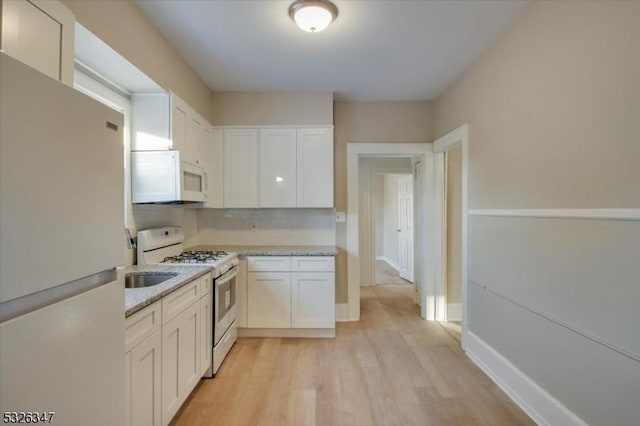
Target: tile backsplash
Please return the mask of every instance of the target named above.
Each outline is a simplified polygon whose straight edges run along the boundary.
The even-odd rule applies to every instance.
[[[335,228],[334,209],[228,209],[220,210],[200,209],[197,214],[197,231],[198,243],[204,245],[335,245]]]

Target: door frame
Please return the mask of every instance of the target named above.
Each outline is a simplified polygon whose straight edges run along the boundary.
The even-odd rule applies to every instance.
[[[426,219],[425,226],[432,227],[436,225],[432,218],[434,218],[435,178],[433,144],[429,143],[347,143],[347,193],[348,197],[347,216],[348,314],[349,321],[357,321],[360,317],[360,269],[359,246],[359,199],[358,194],[359,182],[359,158],[369,156],[391,157],[395,156],[412,158],[418,156],[424,158],[425,168],[425,178],[422,185],[424,196]],[[435,319],[435,307],[433,301],[435,274],[435,250],[426,249],[423,255],[426,267],[421,269],[421,277],[415,276],[416,281],[419,279],[421,300],[421,316],[426,319]],[[428,233],[425,247],[435,247],[433,237]],[[420,257],[414,255],[414,262]]]
[[[433,142],[436,167],[435,180],[435,200],[436,225],[434,229],[435,245],[439,247],[435,273],[435,299],[436,311],[435,320],[440,321],[446,321],[446,278],[447,263],[446,238],[446,179],[445,152],[454,147],[460,145],[462,149],[462,200],[461,265],[462,299],[462,320],[461,347],[465,349],[468,319],[468,292],[468,215],[469,211],[468,200],[469,152],[469,124],[464,124]]]

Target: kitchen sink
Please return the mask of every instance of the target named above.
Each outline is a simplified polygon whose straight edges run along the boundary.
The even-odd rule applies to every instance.
[[[142,288],[147,287],[154,286],[173,278],[179,274],[168,272],[164,273],[152,272],[133,272],[135,273],[130,273],[125,276],[125,288]]]

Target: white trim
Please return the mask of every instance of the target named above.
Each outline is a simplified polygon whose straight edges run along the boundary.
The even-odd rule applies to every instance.
[[[640,209],[627,208],[615,209],[601,208],[603,209],[475,209],[469,210],[469,215],[474,216],[523,217],[548,218],[596,219],[597,220],[627,220],[636,221],[640,220]]]
[[[382,260],[386,261],[386,257],[384,256],[376,256],[376,260]]]
[[[448,303],[447,305],[446,320],[449,321],[462,321],[462,304],[460,303]]]
[[[385,256],[381,256],[378,260],[382,260],[397,271],[399,271],[400,268],[398,264],[392,261],[392,260]]]
[[[432,144],[428,143],[347,143],[347,190],[348,194],[347,215],[347,251],[348,273],[348,294],[349,320],[360,320],[360,279],[358,206],[359,202],[358,189],[359,185],[358,160],[361,156],[402,157],[424,156],[425,160],[425,177],[423,185],[427,202],[433,198],[433,165]],[[427,290],[425,294],[429,292],[434,280],[434,255],[433,250],[428,250],[423,254],[426,265],[425,276],[419,278]],[[426,318],[428,304],[423,302],[421,315]],[[434,217],[428,204],[426,214],[428,219]],[[432,246],[432,241],[427,241],[427,246]]]
[[[469,214],[468,203],[469,150],[469,125],[465,124],[436,140],[433,144],[434,152],[444,152],[458,144],[461,144],[462,150],[462,225],[461,264],[462,300],[462,319],[468,318],[467,292],[468,286],[468,218]],[[446,253],[442,253],[442,245],[438,246],[434,246],[434,250],[440,250],[441,258],[441,262],[435,265],[434,277],[441,280],[444,276],[442,270],[446,268]],[[446,300],[446,290],[443,281],[436,286],[440,292],[436,294],[434,290],[433,300]],[[462,321],[461,334],[461,347],[466,350],[466,337],[468,330],[467,321]],[[434,225],[434,233],[441,234],[434,239],[442,242],[444,229],[444,221]],[[438,180],[436,190],[442,184],[445,177],[436,175],[436,179]],[[444,197],[444,191],[439,191],[438,196]],[[446,200],[442,197],[439,202],[446,204]]]
[[[335,306],[335,318],[336,322],[344,322],[349,321],[348,310],[348,304],[346,303],[336,303]]]
[[[308,128],[319,129],[334,129],[334,125],[319,124],[317,125],[254,125],[249,124],[245,125],[221,125],[211,126],[215,129],[304,129]]]
[[[489,345],[471,331],[467,331],[466,348],[467,355],[528,415],[539,425],[565,425],[586,426],[585,422],[563,405]]]

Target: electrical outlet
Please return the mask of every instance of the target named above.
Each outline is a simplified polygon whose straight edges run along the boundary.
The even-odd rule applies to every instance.
[[[336,222],[338,223],[342,223],[346,222],[346,213],[344,212],[336,212]]]

